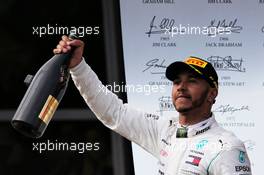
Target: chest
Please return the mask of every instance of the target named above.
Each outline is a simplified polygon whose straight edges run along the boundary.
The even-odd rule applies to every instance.
[[[204,137],[190,138],[177,138],[173,135],[170,137],[161,139],[161,144],[159,166],[159,174],[162,175],[207,175],[207,169],[209,165],[212,154],[210,148],[212,145],[208,138]]]

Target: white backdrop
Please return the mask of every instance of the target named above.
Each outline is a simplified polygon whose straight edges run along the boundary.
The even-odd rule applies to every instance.
[[[264,120],[262,114],[264,87],[264,71],[263,67],[264,59],[264,3],[260,0],[248,0],[240,1],[236,0],[226,1],[227,3],[214,3],[210,0],[193,1],[189,0],[184,1],[176,0],[120,0],[121,12],[122,32],[126,79],[127,85],[158,85],[166,88],[165,93],[162,92],[158,93],[128,92],[128,103],[133,106],[158,114],[162,117],[178,115],[171,103],[170,97],[171,93],[171,84],[164,76],[165,68],[172,62],[183,59],[191,55],[201,57],[210,61],[218,71],[220,88],[216,103],[213,108],[217,121],[225,128],[234,132],[240,139],[244,141],[252,164],[252,172],[257,175],[262,174],[261,168],[262,162],[264,142],[262,138],[260,125]],[[133,150],[135,170],[136,175],[145,175],[156,174],[157,170],[157,160],[138,146],[133,143]],[[201,32],[187,31],[188,27],[197,27],[201,29],[208,28],[216,28],[223,27],[230,31],[225,33],[220,33],[215,36],[208,36],[206,32]],[[179,30],[183,33],[173,36],[163,28],[171,28],[172,26],[176,29],[181,27],[186,27],[185,34],[183,28]]]

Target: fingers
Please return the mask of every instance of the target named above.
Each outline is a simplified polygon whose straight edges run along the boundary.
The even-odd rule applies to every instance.
[[[66,42],[71,40],[65,35],[62,36],[62,41],[65,41]]]
[[[74,39],[76,40],[68,41],[67,40],[67,44],[70,46],[77,47],[75,48],[79,47],[83,47],[84,46],[84,42],[80,40]]]
[[[53,49],[53,53],[56,54],[62,53],[61,52],[61,50],[59,49]]]
[[[75,39],[73,40],[72,40],[68,37],[65,35],[64,36],[63,34],[62,39],[53,51],[54,54],[64,53],[68,53],[72,48],[72,47],[79,48],[77,47],[82,47],[83,49],[84,43],[84,42],[80,40]]]
[[[56,47],[57,48],[53,49],[53,53],[56,54],[63,53],[67,53],[71,50],[71,46],[67,43],[69,40],[70,39],[66,36],[64,35],[63,34],[62,39]]]
[[[68,45],[64,43],[59,42],[61,43],[57,45],[57,47],[52,51],[56,54],[61,53],[67,53],[71,50],[71,46]]]
[[[70,45],[68,46],[80,47],[84,45],[84,44],[81,40],[75,39],[73,40],[68,37],[65,35],[62,36],[62,41],[66,42],[66,44]]]

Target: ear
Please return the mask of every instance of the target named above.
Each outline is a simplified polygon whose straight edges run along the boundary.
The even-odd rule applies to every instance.
[[[208,94],[208,99],[207,100],[210,104],[214,104],[215,102],[215,98],[216,98],[218,94],[218,90],[215,88],[211,88]]]

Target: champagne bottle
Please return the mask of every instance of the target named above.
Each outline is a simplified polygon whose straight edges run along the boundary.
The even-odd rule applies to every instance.
[[[12,126],[18,131],[24,135],[33,138],[37,138],[42,136],[46,129],[58,106],[66,91],[70,75],[69,76],[68,64],[70,60],[71,56],[71,52],[69,53],[56,54],[41,67],[33,78],[29,76],[24,80],[30,84],[11,122]],[[76,35],[70,34],[69,38],[72,39],[78,38]]]

